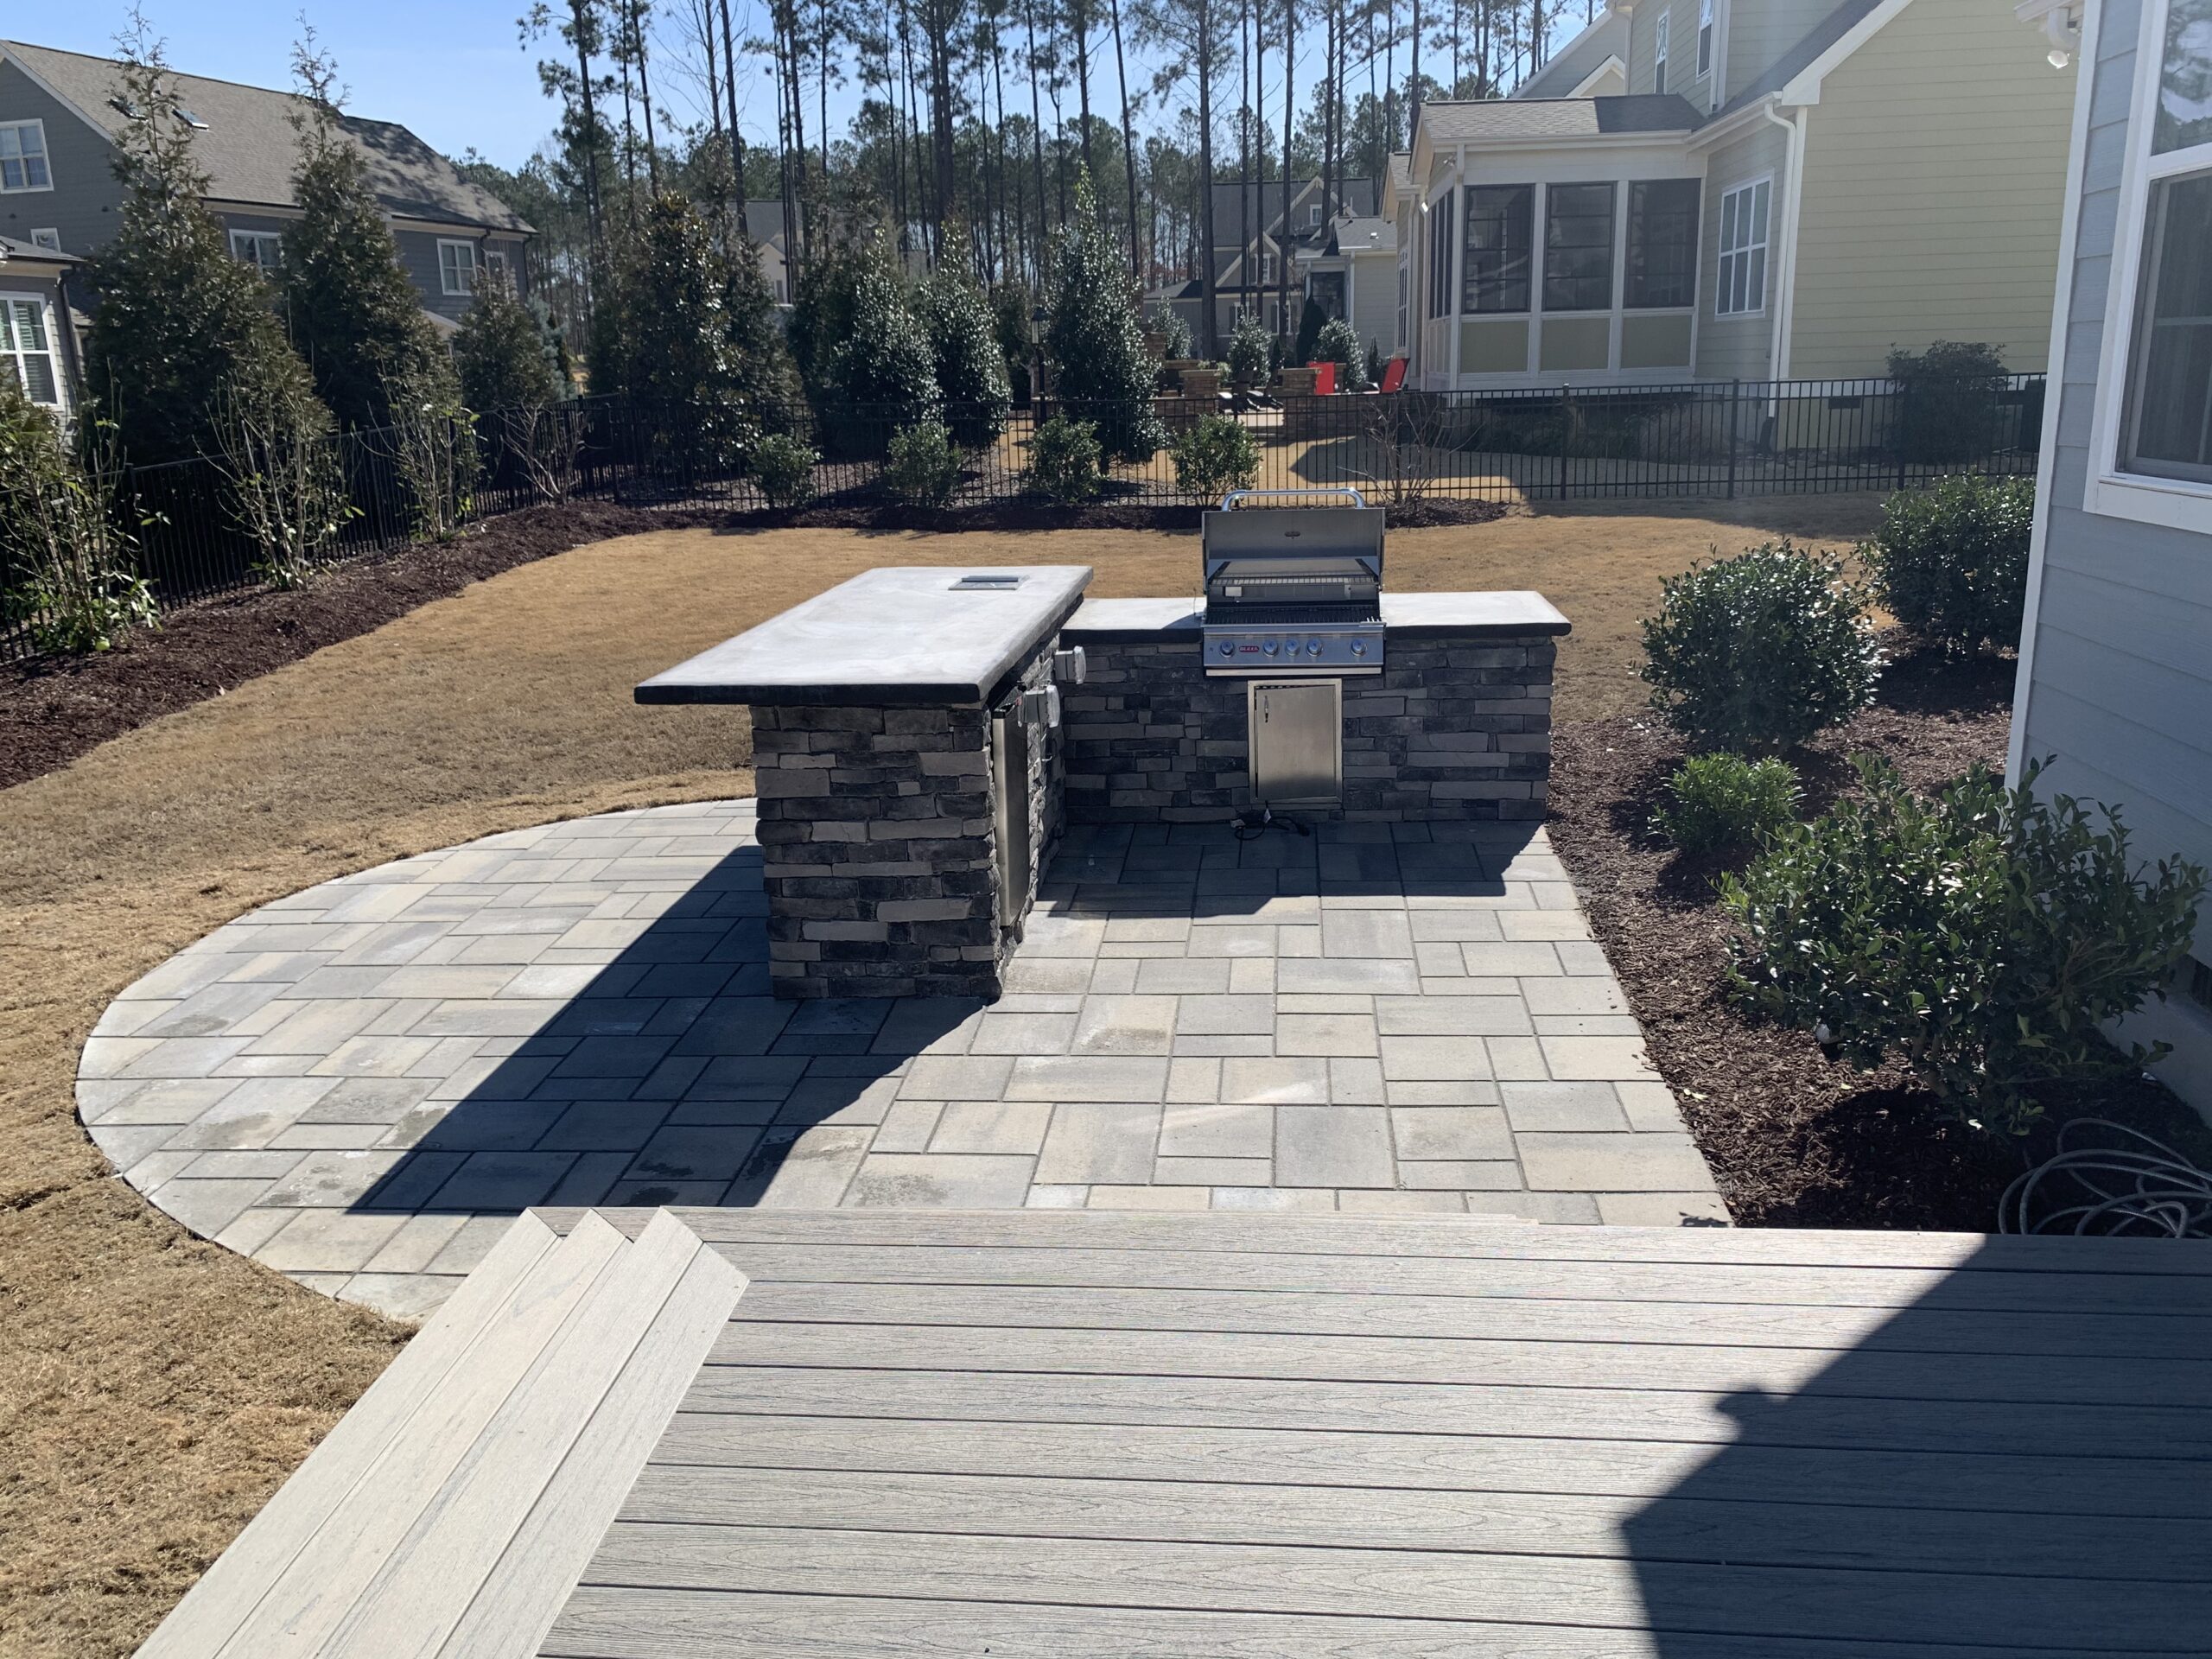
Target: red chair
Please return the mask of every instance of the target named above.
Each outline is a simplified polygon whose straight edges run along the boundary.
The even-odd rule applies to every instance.
[[[1408,360],[1402,357],[1394,357],[1387,361],[1378,391],[1385,394],[1397,392],[1402,389]]]
[[[1332,361],[1324,361],[1314,365],[1316,369],[1314,391],[1317,395],[1332,395],[1336,390],[1337,363]]]

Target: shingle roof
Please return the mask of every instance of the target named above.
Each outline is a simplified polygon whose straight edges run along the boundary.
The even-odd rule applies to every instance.
[[[296,94],[180,73],[173,76],[179,102],[207,126],[193,134],[195,156],[212,178],[211,194],[215,200],[265,206],[290,206],[298,137],[289,118],[304,105]],[[489,193],[465,178],[451,162],[402,125],[348,115],[341,122],[367,158],[371,185],[385,208],[396,216],[527,233],[532,227]],[[115,139],[130,123],[109,101],[119,90],[118,65],[107,59],[0,40],[0,56],[15,60]]]
[[[82,263],[73,256],[54,250],[41,247],[0,234],[0,267],[10,261],[18,259],[56,265],[69,265]]]
[[[1688,132],[1702,120],[1696,109],[1679,95],[1669,93],[1577,99],[1440,102],[1424,104],[1421,113],[1433,142],[1562,139],[1617,134]]]
[[[1409,152],[1399,151],[1391,153],[1389,162],[1389,182],[1391,198],[1384,206],[1395,207],[1396,197],[1402,194],[1410,193],[1414,187],[1411,165],[1412,159]]]
[[[1344,253],[1357,253],[1396,251],[1395,222],[1389,219],[1372,217],[1351,217],[1339,220],[1332,228],[1332,239],[1338,251]]]
[[[1607,9],[1600,13],[1580,35],[1553,54],[1549,60],[1510,96],[1521,102],[1567,95],[1611,56],[1627,60],[1630,22],[1627,13]]]

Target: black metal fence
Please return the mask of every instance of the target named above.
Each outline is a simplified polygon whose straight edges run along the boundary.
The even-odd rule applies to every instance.
[[[1351,483],[1387,505],[1423,499],[1530,502],[1631,499],[1717,499],[1771,494],[1900,489],[1953,474],[2031,476],[2037,464],[2044,377],[2024,375],[1909,389],[1883,378],[1237,398],[1218,406],[1162,396],[1152,410],[1165,443],[1140,457],[1106,457],[1096,499],[1109,505],[1205,505],[1217,492],[1179,463],[1176,440],[1217,406],[1249,437],[1250,486],[1272,489]],[[500,412],[478,419],[473,440],[479,464],[463,516],[480,519],[543,501],[583,497],[645,507],[768,509],[747,446],[702,455],[692,415],[588,398],[552,410]],[[139,569],[164,609],[259,586],[264,554],[237,525],[230,481],[214,461],[193,460],[126,470],[118,509],[137,538]],[[794,405],[750,411],[760,429],[787,434],[817,454],[803,493],[817,506],[874,506],[895,501],[885,461],[899,422],[887,410],[846,409],[826,416]],[[949,506],[976,507],[1039,496],[1033,453],[1038,425],[1055,415],[1126,429],[1130,412],[1052,401],[1012,410],[995,435],[979,410],[947,410],[948,423],[966,440]],[[342,562],[410,545],[420,524],[391,434],[367,432],[331,440],[351,512],[322,556]],[[41,632],[17,572],[8,571],[0,619],[0,661],[33,655]]]

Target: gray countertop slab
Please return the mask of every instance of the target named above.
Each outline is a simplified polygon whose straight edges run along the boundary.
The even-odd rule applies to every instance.
[[[634,696],[639,703],[838,704],[977,704],[1075,611],[1093,572],[1085,565],[1010,567],[889,567],[868,571],[638,685]],[[1020,585],[1010,589],[959,589],[961,577],[978,575],[1016,575]]]
[[[1539,593],[1529,591],[1433,593],[1386,593],[1382,599],[1382,619],[1390,632],[1414,636],[1428,633],[1521,635],[1567,633],[1569,620]],[[1195,637],[1201,624],[1202,601],[1190,598],[1087,599],[1063,629],[1071,640]]]

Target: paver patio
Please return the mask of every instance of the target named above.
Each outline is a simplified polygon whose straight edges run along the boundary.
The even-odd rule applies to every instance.
[[[1555,1222],[1669,1224],[1726,1219],[1711,1179],[1538,826],[1349,824],[1239,842],[1224,825],[1071,830],[995,1005],[947,999],[780,1002],[768,995],[764,901],[749,800],[620,813],[512,833],[384,867],[277,901],[214,932],[134,985],[109,1009],[84,1049],[78,1096],[91,1134],[130,1182],[186,1225],[320,1288],[410,1315],[436,1305],[522,1208],[535,1205],[1470,1211]]]

